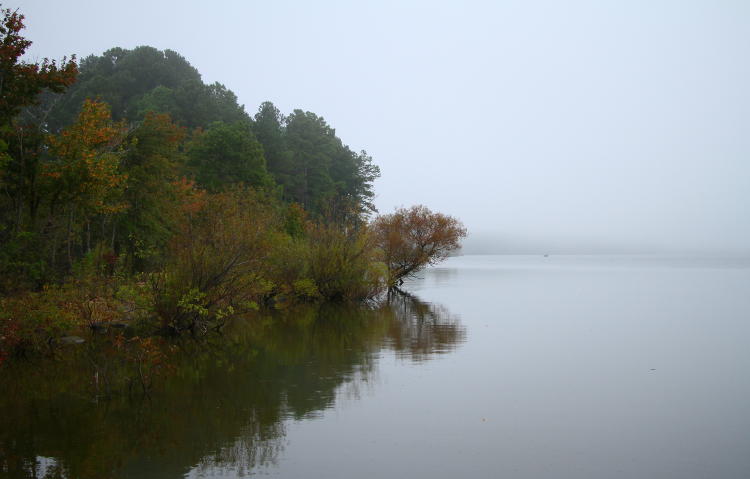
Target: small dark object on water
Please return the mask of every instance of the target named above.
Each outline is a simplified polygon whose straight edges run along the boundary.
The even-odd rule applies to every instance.
[[[545,259],[546,258],[549,257],[549,254],[544,254]]]
[[[650,371],[654,371],[657,370],[653,368],[651,369],[650,370]]]

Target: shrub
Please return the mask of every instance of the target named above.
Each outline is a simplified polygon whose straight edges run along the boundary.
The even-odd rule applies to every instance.
[[[315,283],[322,297],[329,300],[359,300],[373,297],[382,291],[385,284],[382,270],[377,263],[373,254],[372,238],[366,228],[356,229],[338,225],[315,224],[310,226],[308,231],[310,276]]]
[[[25,355],[32,352],[48,352],[52,350],[54,339],[68,334],[81,326],[80,317],[76,308],[74,292],[71,288],[56,286],[48,286],[39,292],[29,292],[10,297],[0,299],[0,361],[12,355]]]
[[[274,287],[263,274],[263,266],[272,246],[270,233],[276,228],[276,214],[263,194],[244,188],[208,196],[200,211],[186,213],[179,230],[169,245],[165,270],[151,275],[150,280],[154,292],[155,310],[162,320],[163,326],[174,332],[189,330],[194,333],[221,326],[227,318],[257,308],[259,300]]]

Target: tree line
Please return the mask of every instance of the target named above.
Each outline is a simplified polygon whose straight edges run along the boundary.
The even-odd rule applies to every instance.
[[[125,323],[173,333],[189,331],[194,334],[221,327],[228,319],[266,306],[281,307],[290,302],[368,299],[456,249],[466,232],[458,220],[418,206],[373,218],[373,182],[381,173],[367,152],[350,150],[321,116],[297,109],[285,116],[270,102],[263,103],[251,117],[231,90],[218,83],[204,84],[198,71],[176,52],[144,46],[129,50],[115,47],[98,56],[31,63],[22,59],[31,42],[21,35],[24,17],[16,11],[2,9],[0,24],[0,300],[0,359],[13,353],[52,345],[54,338],[80,327],[98,328]]]

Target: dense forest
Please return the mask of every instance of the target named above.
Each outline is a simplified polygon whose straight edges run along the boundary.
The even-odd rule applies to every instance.
[[[131,49],[113,48],[98,56],[28,63],[22,57],[31,42],[22,36],[23,15],[5,9],[0,27],[0,266],[0,362],[8,357],[48,350],[61,338],[83,329],[97,331],[128,328],[144,334],[218,331],[231,317],[302,302],[361,300],[374,297],[422,267],[442,259],[457,248],[466,231],[458,221],[420,206],[373,218],[373,182],[381,173],[366,151],[352,151],[321,116],[300,109],[284,115],[270,102],[262,103],[254,115],[248,114],[233,92],[220,83],[206,84],[193,66],[177,52],[144,46]]]

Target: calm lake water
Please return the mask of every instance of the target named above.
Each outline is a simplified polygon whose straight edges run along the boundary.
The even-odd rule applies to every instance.
[[[0,477],[118,477],[179,478],[264,476],[286,478],[743,478],[750,478],[750,261],[740,259],[578,256],[465,256],[452,258],[403,286],[412,296],[399,296],[380,310],[325,307],[234,327],[222,339],[200,345],[181,344],[170,370],[147,398],[123,395],[104,400],[92,381],[93,369],[106,373],[107,366],[89,343],[70,360],[12,368],[0,380]]]

